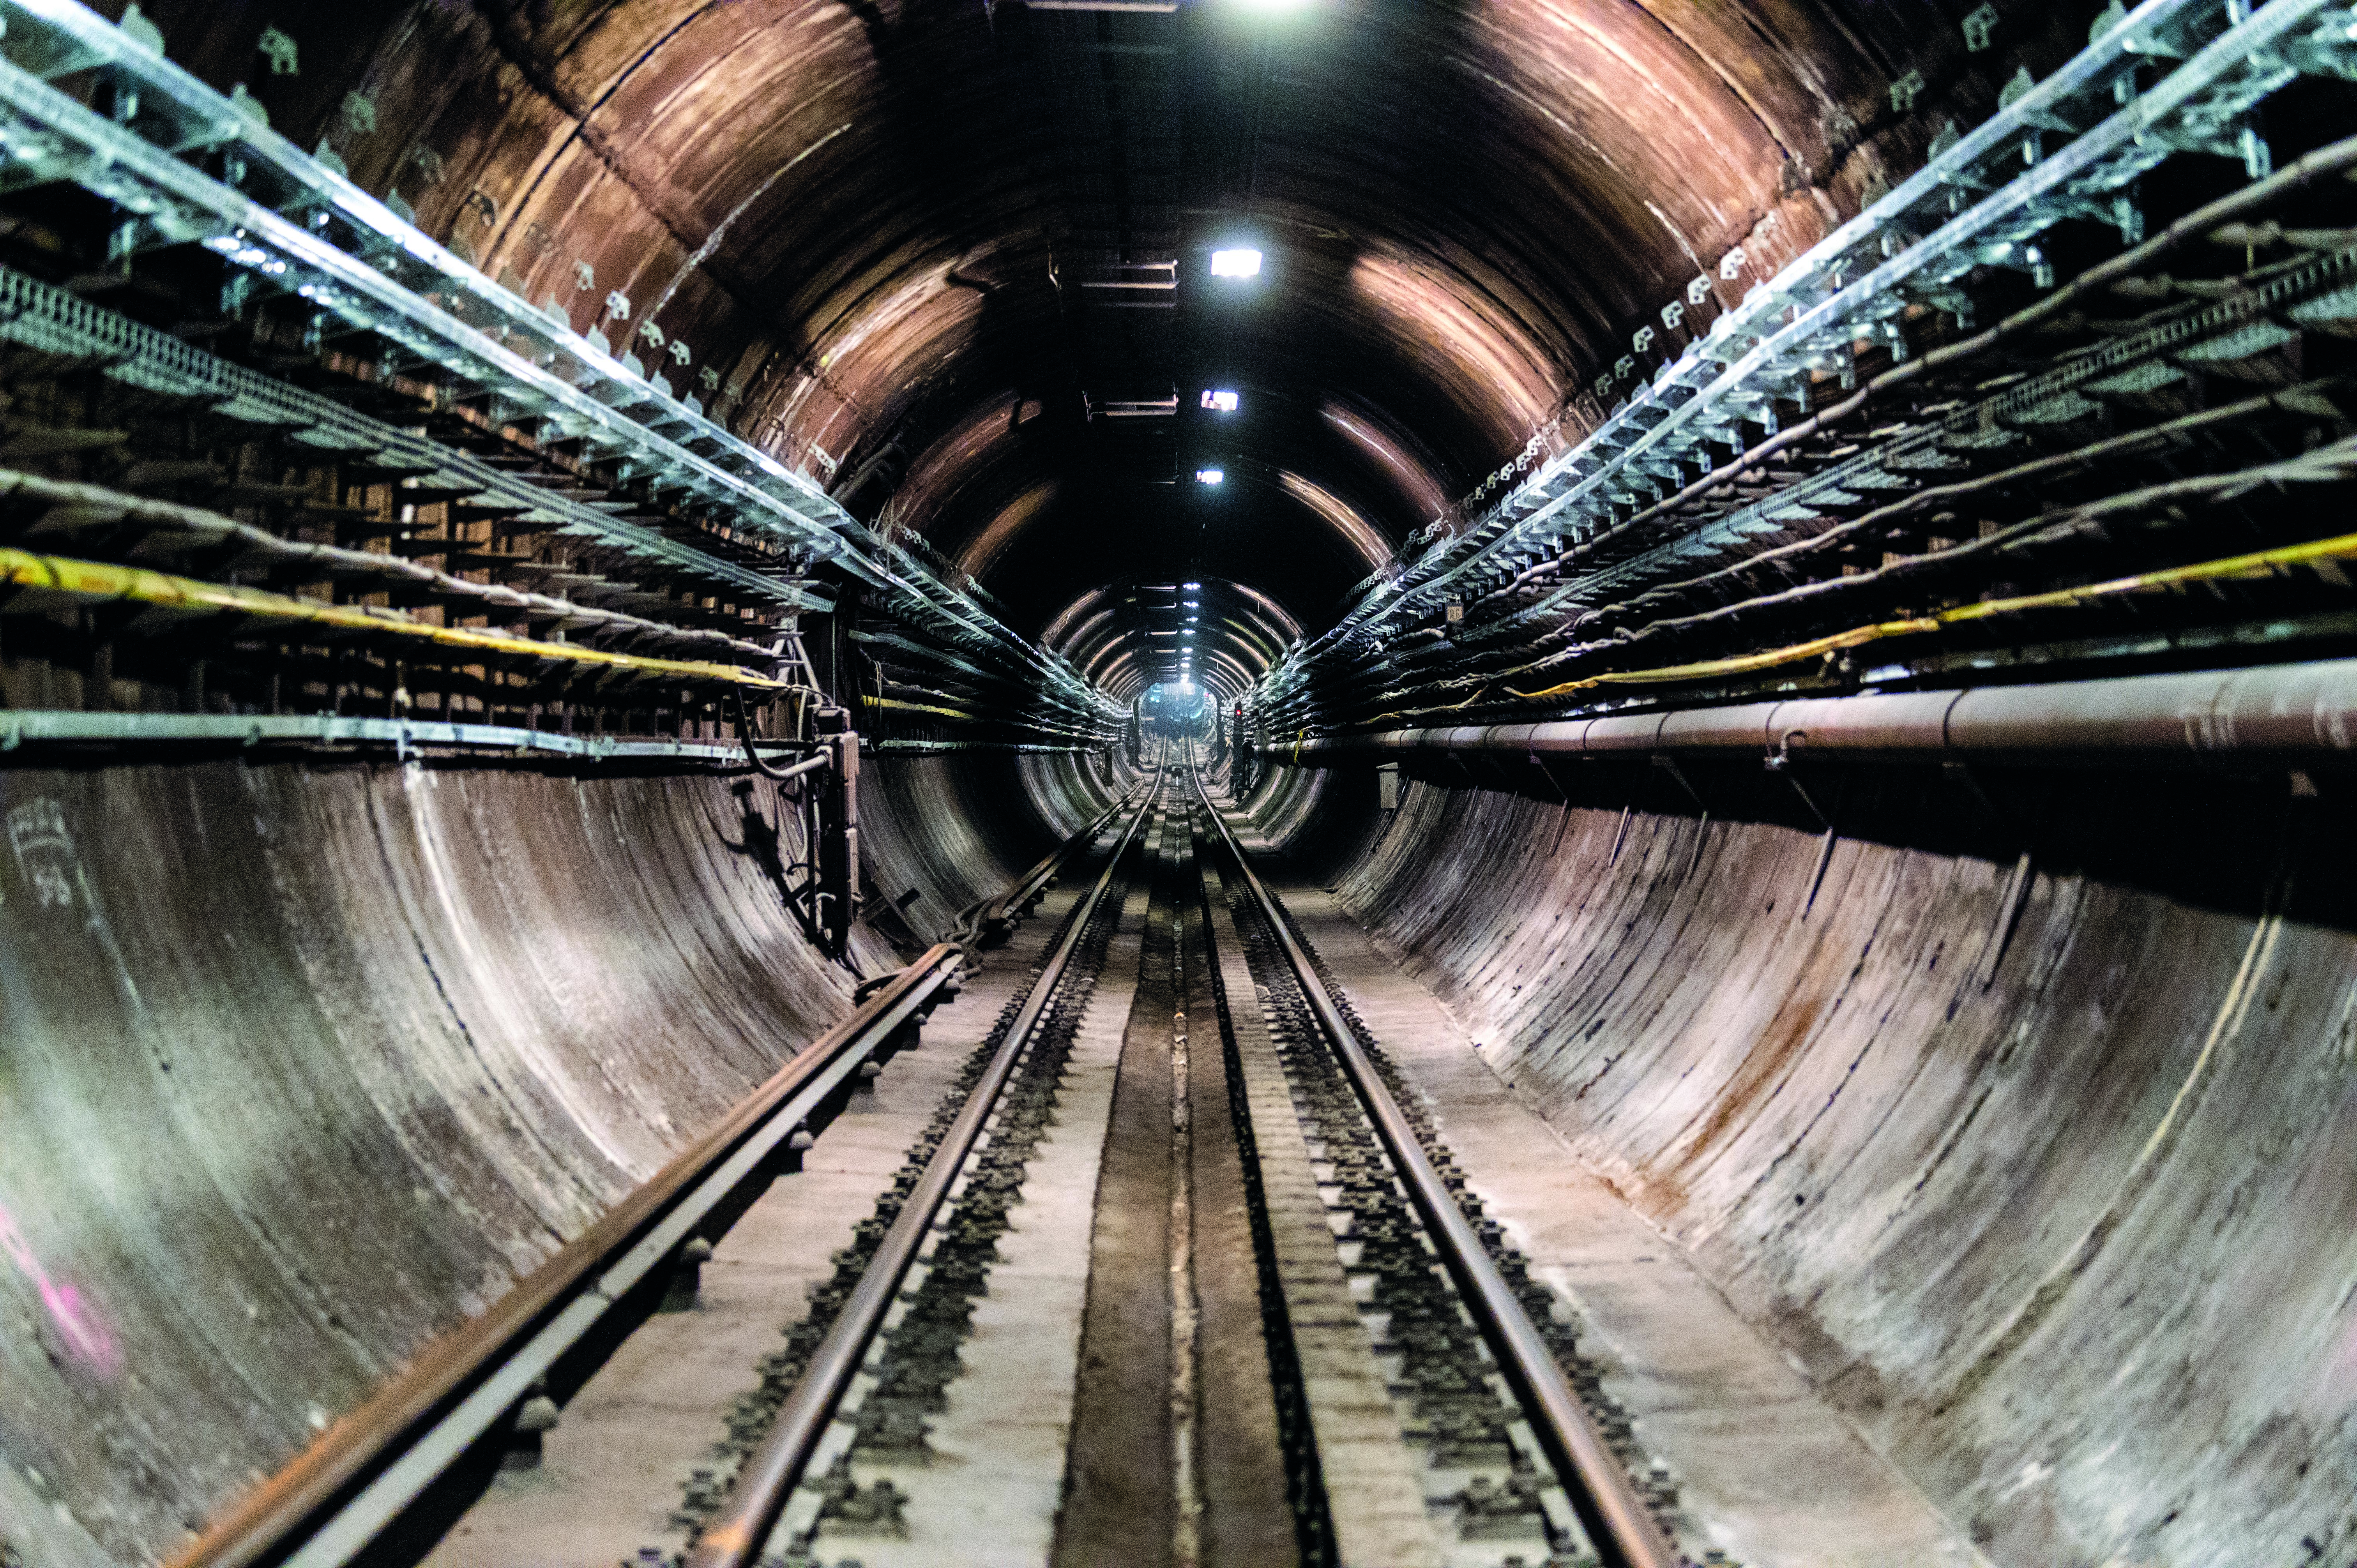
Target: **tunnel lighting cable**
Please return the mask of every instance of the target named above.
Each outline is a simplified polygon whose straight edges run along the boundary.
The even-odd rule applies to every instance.
[[[2114,495],[2065,512],[2040,515],[1986,537],[1871,570],[1858,576],[1821,580],[1648,628],[1633,635],[1639,639],[1660,629],[1681,629],[1839,592],[1858,592],[1892,574],[1962,561],[2029,539],[2059,539],[2100,524],[2105,517],[2195,499],[2231,499],[2264,486],[2345,480],[2357,465],[2357,439],[2339,441],[2280,462],[2223,474],[2201,475]],[[2334,539],[2126,577],[2104,583],[1962,607],[1923,618],[1858,627],[1811,641],[1719,660],[1609,672],[1531,692],[1507,687],[1508,694],[1528,701],[1557,696],[1603,684],[1664,683],[1765,669],[1881,639],[1936,630],[1943,625],[2022,611],[2058,607],[2128,592],[2236,575],[2268,576],[2268,564],[2280,568],[2341,556],[2343,540]],[[1631,639],[1565,650],[1480,679],[1473,694],[1455,703],[1383,711],[1372,721],[1395,720],[1470,707],[1496,682],[1559,666],[1586,653],[1629,647]],[[1441,686],[1460,688],[1474,678],[1463,677]],[[1410,696],[1410,690],[1395,690],[1387,696]]]
[[[667,389],[502,288],[321,161],[307,156],[145,43],[71,0],[22,0],[5,8],[27,37],[9,36],[10,49],[92,60],[138,83],[147,112],[126,124],[111,122],[10,60],[0,60],[0,114],[29,129],[17,150],[40,160],[43,178],[70,180],[130,209],[214,229],[203,245],[273,289],[299,294],[351,325],[375,331],[476,385],[510,392],[527,409],[551,408],[614,440],[759,532],[799,542],[856,578],[896,593],[896,608],[1017,666],[1035,681],[1084,704],[1095,698],[961,590],[954,590],[876,537],[812,480],[706,420],[698,403],[659,395]],[[248,170],[250,188],[228,186],[178,156],[191,144],[218,150],[225,138],[236,147],[229,165]],[[181,371],[193,351],[174,341]],[[258,198],[265,190],[287,208],[276,210]],[[589,392],[600,382],[627,395]],[[347,230],[349,251],[333,236]]]
[[[795,685],[738,666],[620,653],[573,644],[542,641],[484,629],[436,626],[397,610],[371,606],[338,605],[237,585],[215,584],[144,569],[31,553],[0,546],[0,585],[70,597],[82,603],[130,603],[199,617],[246,618],[340,633],[361,633],[430,643],[457,651],[560,664],[569,663],[709,684],[724,684],[779,694],[801,689]]]
[[[761,755],[741,690],[733,686],[728,689],[727,698],[733,708],[737,731],[748,761],[754,770],[770,779],[782,782],[825,766],[825,754],[822,753],[792,764],[781,765],[768,761]],[[806,695],[804,690],[797,687],[796,697],[798,709]],[[796,727],[800,728],[799,715]]]
[[[1831,551],[1903,519],[1957,500],[2038,479],[2084,473],[2099,461],[2166,448],[2189,433],[2244,422],[2273,411],[2313,415],[2324,412],[2323,396],[2352,385],[2352,377],[2332,374],[2195,413],[1948,484],[1929,487],[1794,542],[1773,547],[1692,577],[1660,582],[1625,599],[1592,607],[1537,640],[1542,643],[1566,636],[1581,626],[1620,615],[1633,614],[1656,602],[1672,602],[1717,584],[1741,580],[1749,571]],[[1535,565],[1474,602],[1489,603],[1560,567],[1560,562],[1550,560]],[[1730,612],[1753,600],[1724,606]]]
[[[1573,1390],[1549,1348],[1458,1205],[1266,889],[1253,870],[1235,834],[1211,798],[1190,751],[1187,764],[1196,792],[1275,940],[1442,1258],[1508,1379],[1598,1548],[1619,1568],[1679,1568],[1684,1562]]]
[[[1706,496],[1884,399],[1893,390],[1974,358],[2075,306],[2218,228],[2264,209],[2320,180],[2357,166],[2357,135],[2321,146],[2271,175],[2178,219],[2159,233],[2078,275],[2074,280],[1981,332],[1946,344],[1886,370],[1838,402],[1777,433],[1692,482],[1570,547],[1565,560],[1584,557]],[[1379,608],[1395,615],[1406,597],[1386,607],[1369,600],[1315,639],[1297,642],[1264,686],[1287,673],[1300,679],[1312,662],[1342,644]],[[1472,556],[1428,575],[1415,592],[1429,592],[1470,568],[1490,545],[1475,544]],[[1557,463],[1576,467],[1588,458],[1593,436]],[[1511,496],[1491,510],[1494,518],[1516,504]],[[1536,476],[1523,488],[1546,482]]]
[[[1389,709],[1372,715],[1377,722],[1469,708],[1499,682],[1599,652],[1624,653],[1650,637],[1702,627],[1826,596],[1864,591],[1897,573],[1912,573],[2046,540],[2066,539],[2116,513],[2133,513],[2193,499],[2231,499],[2262,485],[2344,480],[2357,466],[2357,442],[2344,440],[2281,462],[2222,474],[2201,475],[2111,496],[2069,511],[2037,516],[1978,539],[1900,561],[1854,576],[1822,579],[1684,617],[1653,621],[1634,631],[1600,639],[1480,678],[1471,695],[1457,702],[1410,709]],[[2085,453],[2066,453],[2043,462],[1948,489],[1960,493],[2054,464],[2080,462]],[[2101,445],[2106,450],[2159,437],[2169,429],[2196,428],[2202,415]],[[2271,405],[2287,394],[2277,393],[2211,413],[2226,414]],[[1853,521],[1803,542],[1806,545],[1841,538]],[[1475,679],[1469,676],[1436,683],[1438,689],[1460,688]],[[1396,697],[1436,689],[1430,685],[1398,689],[1384,694]],[[1941,492],[1924,491],[1886,511],[1900,512],[1916,499]],[[2197,573],[2220,564],[2213,563],[2174,570]],[[1770,551],[1754,561],[1774,560],[1781,553]],[[1624,679],[1652,671],[1627,671]],[[1511,695],[1531,695],[1508,687]]]
[[[930,1161],[759,1448],[741,1467],[726,1501],[685,1558],[685,1568],[742,1568],[756,1562],[848,1389],[983,1127],[1060,985],[1063,972],[1158,797],[1164,769],[1157,763],[1154,779],[1059,944],[1005,1033],[1001,1044]]]
[[[2357,560],[2357,532],[2309,542],[2126,576],[2087,585],[1976,602],[1905,619],[1867,624],[1799,643],[1741,656],[1636,671],[1604,672],[1532,692],[1512,691],[1512,695],[1527,700],[1542,700],[1609,684],[1667,683],[1750,672],[1805,660],[1883,639],[1934,632],[1947,627],[2032,611],[2072,607],[2136,593],[2165,590],[2202,583],[2275,577],[2285,569],[2328,561]]]

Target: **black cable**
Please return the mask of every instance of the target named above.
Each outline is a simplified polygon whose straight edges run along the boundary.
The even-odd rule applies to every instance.
[[[728,689],[728,699],[734,704],[738,738],[743,745],[748,763],[759,773],[774,780],[782,781],[793,777],[789,768],[766,762],[759,755],[741,690],[733,684]]]

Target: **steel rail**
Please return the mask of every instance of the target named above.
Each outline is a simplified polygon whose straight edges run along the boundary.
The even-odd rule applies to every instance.
[[[1009,910],[1019,909],[1043,892],[1049,883],[1081,846],[1093,842],[1131,799],[1125,794],[1078,832],[1047,854],[1006,891],[975,906],[966,922],[979,933],[995,921],[1004,922]]]
[[[1158,795],[1163,771],[1158,766],[1143,800],[1009,1026],[990,1062],[882,1240],[867,1269],[817,1348],[761,1445],[741,1467],[726,1502],[684,1559],[684,1568],[746,1568],[756,1562],[834,1415],[935,1219],[1098,909]]]
[[[325,1568],[348,1563],[528,1395],[536,1381],[672,1256],[871,1057],[938,1000],[955,979],[960,955],[952,945],[931,948],[873,997],[817,1038],[656,1175],[473,1320],[429,1345],[378,1392],[208,1527],[197,1541],[169,1560],[172,1568],[243,1568],[267,1564]]]
[[[1211,798],[1189,755],[1189,774],[1206,810],[1257,904],[1449,1272],[1598,1548],[1615,1568],[1682,1568],[1683,1561],[1577,1396],[1541,1336],[1426,1155],[1414,1129],[1386,1088]]]

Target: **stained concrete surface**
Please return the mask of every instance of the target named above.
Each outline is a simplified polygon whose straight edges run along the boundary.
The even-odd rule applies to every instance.
[[[1068,1462],[1097,1187],[1124,1036],[1136,985],[1148,893],[1142,875],[1127,894],[1102,972],[1080,1023],[1058,1091],[1052,1127],[1027,1163],[1021,1192],[958,1353],[963,1370],[945,1389],[945,1408],[928,1421],[931,1461],[920,1468],[854,1462],[854,1475],[863,1487],[884,1476],[908,1495],[905,1537],[822,1536],[823,1550],[856,1559],[866,1568],[1014,1568],[1048,1563]]]
[[[425,1346],[485,1306],[653,1171],[849,1007],[851,979],[808,944],[780,897],[794,832],[766,783],[699,775],[649,778],[413,765],[219,762],[0,772],[0,1539],[41,1548],[40,1560],[157,1561],[352,1411]],[[940,925],[970,887],[994,891],[1101,804],[1102,759],[998,760],[994,811],[945,840],[944,789],[980,787],[937,759],[874,761],[865,776],[872,866],[898,886],[905,865],[954,860],[956,879],[930,878]],[[874,932],[860,932],[854,956],[870,973],[894,961]]]
[[[1050,1563],[1057,1568],[1090,1568],[1116,1556],[1131,1568],[1168,1568],[1182,1520],[1174,1407],[1173,1380],[1181,1329],[1173,1280],[1175,1057],[1173,950],[1168,861],[1182,834],[1167,820],[1157,828],[1153,851],[1143,858],[1148,902],[1137,962],[1127,975],[1129,998],[1094,1187],[1083,1314],[1068,1453]]]
[[[1200,1543],[1204,1561],[1243,1568],[1291,1568],[1297,1561],[1298,1529],[1290,1502],[1265,1320],[1248,1184],[1243,1162],[1248,1129],[1239,1130],[1232,1107],[1242,1077],[1232,1080],[1218,1028],[1223,998],[1231,1015],[1259,1021],[1248,978],[1231,969],[1227,949],[1205,958],[1207,946],[1226,925],[1200,894],[1201,856],[1207,848],[1199,827],[1195,860],[1184,872],[1198,882],[1198,900],[1186,911],[1188,1064],[1192,1172],[1192,1262],[1197,1309],[1196,1466],[1204,1506]]]
[[[1336,1550],[1351,1568],[1442,1568],[1451,1562],[1449,1533],[1428,1509],[1423,1469],[1405,1438],[1391,1385],[1338,1250],[1308,1139],[1253,980],[1222,883],[1214,882],[1212,937],[1222,970],[1258,1159],[1277,1274],[1297,1356]],[[1253,823],[1238,816],[1230,824],[1250,851],[1265,847]]]
[[[2351,846],[2337,816],[2300,802],[2118,833],[2110,874],[2040,870],[2020,924],[1984,986],[2010,865],[1901,843],[1839,839],[1812,906],[1822,835],[1772,823],[1636,814],[1616,857],[1621,814],[1415,780],[1395,819],[1333,875],[1339,897],[1484,1046],[1483,1057],[1593,1173],[1684,1253],[1723,1299],[1994,1563],[2100,1568],[2348,1561],[2357,1546],[2357,943],[2337,895]],[[1256,802],[1265,822],[1314,821],[1315,774],[1278,768]],[[1637,1302],[1631,1282],[1591,1269],[1599,1316]],[[2154,875],[2197,865],[2209,880],[2180,893]],[[2091,799],[2071,831],[2091,838],[2106,828]]]
[[[519,771],[222,764],[0,773],[0,1036],[5,1039],[0,1177],[12,1266],[1,1268],[0,1452],[65,1505],[109,1554],[130,1563],[167,1555],[220,1507],[331,1426],[426,1342],[482,1308],[652,1171],[846,1007],[849,981],[802,941],[769,877],[761,849],[776,818],[767,795],[711,778],[571,779]]]
[[[1446,1008],[1396,966],[1329,892],[1313,886],[1278,883],[1273,887],[1424,1104],[1474,1192],[1544,1281],[1571,1306],[1583,1353],[1605,1364],[1605,1389],[1632,1415],[1636,1438],[1651,1458],[1666,1464],[1707,1541],[1751,1568],[1883,1568],[1892,1563],[1986,1566],[1986,1559],[1747,1322],[1684,1254],[1587,1168],[1555,1130],[1513,1094]]]
[[[427,1568],[608,1568],[647,1544],[675,1552],[685,1540],[670,1517],[693,1470],[725,1471],[712,1455],[734,1400],[758,1383],[757,1361],[779,1348],[782,1332],[808,1316],[807,1289],[833,1276],[833,1254],[852,1243],[854,1226],[871,1215],[974,1048],[983,1041],[1007,999],[1020,992],[1076,896],[1058,888],[1006,946],[989,952],[955,1001],[938,1007],[922,1028],[920,1048],[897,1054],[869,1091],[856,1095],[804,1155],[801,1171],[779,1178],[716,1245],[694,1310],[654,1316],[634,1332],[565,1406],[561,1425],[546,1436],[543,1466],[502,1476],[425,1561]]]
[[[1998,1564],[2295,1563],[2357,1542],[2357,941],[2299,903],[2302,876],[2332,881],[2348,850],[2313,816],[2201,899],[2084,871],[2042,872],[1992,986],[1978,984],[2007,866],[1899,843],[1839,841],[1814,907],[1802,913],[1821,841],[1784,826],[1637,815],[1617,859],[1618,814],[1416,782],[1390,830],[1337,877],[1340,897],[1452,1009],[1520,1099],[1890,1464]],[[422,1343],[491,1298],[841,1009],[842,991],[795,934],[725,781],[215,765],[0,777],[0,1026],[9,1044],[0,1199],[9,1218],[1,1530],[78,1530],[121,1562],[156,1556],[359,1402]],[[878,888],[918,882],[938,822],[1010,871],[1021,837],[972,824],[1091,800],[1076,774],[909,772],[871,846]],[[1607,1251],[1581,1256],[1600,1338],[1631,1298]],[[1316,821],[1313,804],[1279,798],[1263,821]]]

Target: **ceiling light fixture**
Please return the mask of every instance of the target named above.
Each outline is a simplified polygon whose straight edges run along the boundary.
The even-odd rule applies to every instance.
[[[1263,254],[1258,249],[1237,248],[1215,251],[1211,253],[1211,274],[1215,277],[1250,278],[1257,275],[1261,270]]]
[[[1225,477],[1222,469],[1216,467],[1206,467],[1197,470],[1195,477],[1198,482],[1204,485],[1216,486],[1222,484]]]
[[[1222,413],[1236,412],[1240,403],[1239,394],[1232,390],[1205,390],[1201,395],[1201,406],[1206,409]]]

